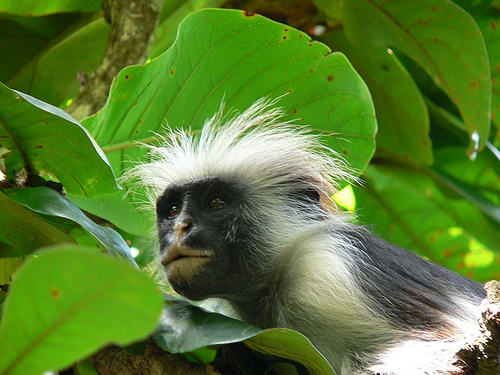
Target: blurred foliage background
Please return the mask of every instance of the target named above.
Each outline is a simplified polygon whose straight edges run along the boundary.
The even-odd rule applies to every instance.
[[[133,268],[154,273],[154,217],[137,195],[127,194],[127,186],[117,182],[124,169],[147,157],[138,144],[159,142],[154,132],[161,133],[164,126],[199,128],[224,102],[226,110],[242,110],[261,97],[277,98],[288,117],[322,135],[324,141],[357,171],[362,183],[346,187],[334,197],[341,206],[356,213],[356,221],[394,243],[481,282],[500,278],[500,137],[498,132],[500,103],[500,1],[417,0],[409,2],[389,2],[378,0],[299,1],[145,0],[88,1],[84,0],[37,2],[22,0],[5,0],[0,3],[0,186],[0,303],[7,305],[0,332],[1,353],[9,343],[9,329],[23,304],[15,301],[30,289],[10,288],[14,275],[26,263],[37,262],[32,254],[44,247],[78,245],[116,255],[130,265],[130,292],[140,294]],[[0,362],[0,373],[15,373],[17,363],[28,356],[22,351]],[[89,346],[83,353],[69,354],[59,368],[95,351],[100,345]],[[84,268],[98,260],[79,253]],[[232,341],[245,339],[238,327]],[[137,340],[139,333],[123,339],[124,343]],[[116,341],[111,333],[98,342]],[[40,299],[42,308],[48,308],[50,299]],[[194,350],[195,346],[177,349],[181,352]],[[304,363],[295,352],[289,357]],[[151,331],[146,324],[142,336]],[[90,283],[83,275],[80,283]],[[75,327],[83,323],[75,318]]]

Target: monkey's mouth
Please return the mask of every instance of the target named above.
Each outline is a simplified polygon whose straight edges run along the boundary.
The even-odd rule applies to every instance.
[[[208,250],[196,249],[179,246],[174,246],[169,249],[166,255],[161,262],[165,268],[169,279],[189,278],[197,273],[201,266],[211,261],[214,253]]]

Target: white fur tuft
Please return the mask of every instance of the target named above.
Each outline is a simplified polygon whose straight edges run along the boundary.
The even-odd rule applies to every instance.
[[[150,197],[153,202],[169,186],[177,182],[194,180],[214,176],[233,178],[249,186],[257,186],[256,190],[267,189],[276,186],[282,189],[290,181],[307,179],[327,197],[334,193],[339,181],[353,179],[345,162],[332,151],[321,145],[316,136],[307,133],[304,129],[282,120],[282,113],[280,109],[270,107],[276,103],[260,99],[244,112],[224,122],[222,110],[205,123],[200,133],[183,130],[171,132],[163,140],[163,145],[150,147],[152,161],[132,169],[126,174],[125,179],[137,179],[150,190]]]

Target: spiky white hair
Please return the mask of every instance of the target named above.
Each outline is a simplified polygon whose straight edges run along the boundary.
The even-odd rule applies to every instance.
[[[308,183],[325,198],[331,196],[337,189],[339,181],[354,179],[345,161],[334,152],[321,144],[316,136],[306,131],[304,127],[293,126],[289,121],[283,121],[283,113],[279,108],[273,107],[277,102],[264,99],[260,99],[242,113],[224,121],[225,117],[222,110],[206,121],[200,133],[182,129],[170,132],[162,141],[161,146],[149,146],[152,161],[141,165],[128,172],[126,178],[138,178],[149,190],[149,198],[154,202],[161,193],[172,184],[216,176],[234,179],[255,192],[264,191],[269,195],[273,190],[280,194],[286,193],[286,186],[293,188],[293,182]]]

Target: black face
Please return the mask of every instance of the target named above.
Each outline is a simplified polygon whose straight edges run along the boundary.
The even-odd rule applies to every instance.
[[[231,292],[241,277],[241,258],[244,254],[244,243],[246,235],[241,230],[245,225],[241,222],[240,215],[244,193],[243,189],[235,183],[218,178],[209,178],[171,186],[157,200],[157,224],[160,242],[161,260],[166,270],[169,281],[176,291],[191,299],[197,300],[213,296],[223,296]]]

